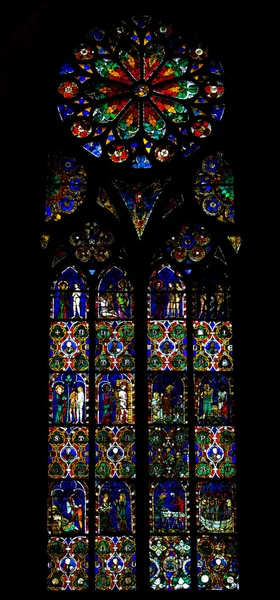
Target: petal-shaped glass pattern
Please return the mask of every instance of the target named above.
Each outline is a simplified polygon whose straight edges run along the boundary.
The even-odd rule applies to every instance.
[[[224,113],[224,98],[223,69],[218,59],[209,57],[208,48],[197,41],[196,36],[185,27],[159,22],[154,16],[134,17],[118,23],[107,31],[95,27],[87,33],[83,42],[76,46],[71,57],[59,68],[58,95],[58,109],[61,120],[67,124],[80,145],[95,157],[141,169],[150,168],[154,165],[170,163],[177,154],[186,157],[198,149],[205,138],[209,137]],[[96,135],[100,136],[98,142],[92,141]],[[198,109],[203,105],[203,111]]]
[[[194,186],[195,198],[207,215],[216,217],[218,221],[225,223],[234,223],[235,219],[234,214],[234,178],[232,170],[227,162],[224,158],[223,152],[218,152],[214,155],[211,155],[204,159],[201,166],[196,175]]]

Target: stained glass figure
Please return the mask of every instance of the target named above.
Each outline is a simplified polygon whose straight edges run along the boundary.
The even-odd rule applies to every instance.
[[[189,527],[189,519],[188,514],[189,510],[188,487],[188,483],[183,483],[174,481],[154,482],[150,482],[150,533],[163,533],[167,534],[171,533],[184,533],[188,531]]]
[[[96,482],[96,530],[98,534],[124,534],[135,533],[135,526],[136,522],[135,515],[135,486],[120,480],[112,480],[102,482]]]
[[[228,236],[228,238],[232,246],[236,253],[238,253],[240,249],[242,242],[242,237],[240,236]]]
[[[213,481],[198,481],[196,484],[197,516],[197,526],[200,532],[227,533],[236,532],[236,487],[235,482],[226,482],[219,480]]]
[[[101,371],[109,371],[113,370],[124,371],[134,371],[134,358],[135,354],[134,343],[134,325],[133,321],[99,321],[96,325],[96,335],[95,364],[97,369]]]
[[[202,374],[196,373],[194,376],[195,410],[196,422],[201,425],[226,425],[232,422],[234,411],[234,399],[233,378],[229,375],[225,375],[220,373]]]
[[[87,483],[71,479],[64,479],[63,481],[50,483],[49,489],[48,508],[48,527],[50,535],[60,535],[72,533],[78,533],[83,534],[88,533],[88,517],[87,513],[88,495]]]
[[[157,319],[186,317],[186,289],[182,277],[179,272],[175,271],[169,264],[163,264],[154,271],[150,277],[148,289],[148,316]]]
[[[157,321],[151,320],[148,324],[147,353],[148,365],[148,370],[185,370],[187,366],[187,333],[185,321],[178,320],[168,321]]]
[[[189,473],[189,445],[186,428],[178,427],[163,426],[157,427],[149,428],[148,437],[148,448],[149,474],[153,477],[166,477],[170,478],[175,477],[188,477]]]
[[[60,118],[87,150],[98,134],[100,150],[92,154],[98,157],[105,153],[113,162],[128,162],[131,166],[137,143],[136,160],[145,168],[147,152],[143,138],[153,141],[161,140],[165,143],[152,149],[149,156],[153,162],[169,162],[176,153],[188,156],[215,129],[217,121],[222,119],[224,110],[223,97],[224,92],[223,69],[218,60],[212,60],[205,45],[197,44],[196,35],[186,28],[162,24],[149,16],[149,22],[136,18],[118,23],[98,39],[89,31],[80,50],[75,49],[69,63],[64,63],[59,70],[58,95],[58,109]],[[203,116],[197,115],[197,108],[203,105]],[[216,69],[212,64],[220,66]]]
[[[191,574],[190,570],[191,560],[191,552],[190,539],[182,536],[178,537],[172,536],[164,536],[160,537],[151,537],[149,541],[150,573],[150,585],[153,590],[166,590],[170,591],[191,589]]]
[[[234,536],[203,535],[197,539],[197,565],[198,589],[207,590],[239,590],[239,568],[238,545]]]
[[[135,438],[135,429],[131,427],[105,427],[96,429],[95,436],[95,473],[97,478],[133,478],[136,474],[136,461]]]
[[[88,370],[89,364],[89,344],[88,323],[83,321],[78,322],[74,321],[53,321],[50,326],[50,361],[49,359],[50,368],[54,371],[84,371]]]
[[[130,214],[138,236],[140,240],[149,218],[152,212],[156,202],[169,180],[168,179],[163,181],[158,180],[148,185],[145,185],[141,182],[130,184],[125,181],[114,180],[113,183],[119,192]]]
[[[82,427],[73,427],[69,428],[57,427],[51,427],[49,430],[49,441],[48,474],[50,478],[55,479],[70,477],[71,478],[84,478],[88,477],[89,450],[88,437],[89,439],[88,428]]]
[[[162,217],[163,219],[167,217],[171,212],[184,202],[184,198],[182,194],[177,194],[173,196],[172,196],[165,209]]]
[[[214,278],[209,279],[203,278],[193,284],[193,318],[199,320],[199,319],[208,321],[218,320],[220,319],[225,321],[231,318],[231,287],[225,280]]]
[[[187,423],[187,382],[186,375],[166,371],[156,374],[148,373],[148,394],[149,420],[151,423],[182,424]]]
[[[85,223],[84,230],[80,232],[73,232],[69,237],[70,244],[73,248],[73,253],[77,259],[84,263],[90,261],[94,262],[97,261],[97,263],[106,261],[111,255],[111,246],[114,242],[114,238],[111,232],[99,232],[99,226],[96,222],[90,223]]]
[[[234,427],[195,427],[195,449],[196,475],[199,477],[215,477],[228,478],[236,475],[235,437],[235,431]]]
[[[120,318],[124,320],[130,319],[133,315],[134,302],[133,289],[127,277],[127,273],[114,265],[101,275],[98,286],[98,290],[96,302],[96,311],[98,318],[113,319]]]
[[[67,254],[63,245],[59,245],[56,251],[52,261],[52,267],[53,267],[62,260],[67,257]]]
[[[82,536],[77,536],[73,538],[51,537],[48,543],[48,570],[47,589],[50,591],[58,591],[65,590],[78,591],[87,590],[88,586],[88,576],[89,572],[88,563],[89,559],[88,550],[88,541],[86,537]]]
[[[166,243],[167,251],[173,259],[181,263],[182,262],[189,264],[193,262],[198,262],[205,258],[211,247],[210,241],[212,237],[206,231],[204,227],[200,225],[183,225],[178,234],[168,239]]]
[[[134,423],[135,418],[134,411],[134,375],[127,373],[110,373],[104,374],[100,373],[96,375],[96,390],[95,394],[96,400],[96,422],[104,425],[113,424]]]
[[[232,325],[230,321],[220,322],[193,321],[193,362],[195,370],[208,371],[227,371],[233,369]]]
[[[98,205],[106,209],[112,213],[118,221],[119,219],[117,212],[110,199],[108,195],[103,188],[99,188],[99,189],[96,201]]]
[[[204,159],[201,166],[196,175],[194,186],[195,197],[197,201],[202,207],[203,211],[210,216],[216,217],[218,221],[226,223],[233,223],[235,219],[234,212],[234,179],[233,172],[227,161],[225,160],[223,152],[218,152],[214,155],[211,155]]]
[[[45,221],[58,221],[65,215],[73,213],[83,202],[86,194],[87,176],[83,166],[74,158],[56,156],[49,157],[48,172],[46,187]],[[67,113],[67,104],[65,109],[60,106],[60,115]],[[71,116],[69,113],[66,117]]]
[[[74,319],[78,318],[85,319],[87,318],[87,312],[88,298],[86,281],[83,275],[78,272],[76,268],[72,266],[73,267],[66,267],[54,282],[53,285],[52,301],[51,305],[50,316],[53,319]]]
[[[124,536],[118,537],[98,536],[95,540],[95,590],[109,591],[136,590],[136,547],[134,538]]]
[[[50,375],[49,382],[49,423],[55,425],[59,425],[88,424],[88,402],[89,392],[88,373],[80,373],[70,372],[68,373],[54,373]]]

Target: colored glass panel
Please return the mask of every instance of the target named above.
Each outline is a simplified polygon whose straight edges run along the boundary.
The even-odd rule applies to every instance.
[[[124,534],[135,533],[136,518],[135,517],[135,486],[129,483],[124,482],[120,480],[112,480],[114,479],[103,482],[96,482],[96,530],[98,534],[110,535],[111,534]]]
[[[197,565],[198,589],[207,590],[239,590],[239,566],[238,547],[237,542],[234,536],[219,536],[215,535],[211,536],[203,535],[197,539]]]
[[[150,135],[152,138],[157,140],[163,138],[166,132],[166,125],[164,119],[161,118],[158,112],[154,109],[150,103],[145,103],[144,108],[144,115],[143,126],[146,134]]]
[[[87,319],[87,314],[88,299],[87,288],[85,278],[81,275],[79,273],[75,267],[66,267],[61,273],[53,285],[53,291],[50,315],[52,319],[77,319],[75,318]]]
[[[144,54],[144,58],[143,75],[145,80],[147,80],[162,62],[164,58],[165,54],[165,50],[163,46],[159,44],[154,44],[150,43],[145,50]]]
[[[135,431],[132,427],[106,427],[96,429],[95,436],[95,473],[97,478],[127,478],[135,477],[136,471]]]
[[[175,320],[173,321],[150,321],[148,325],[147,352],[148,366],[148,370],[185,370],[187,365],[187,333],[185,321]]]
[[[101,424],[105,425],[117,423],[134,423],[134,377],[132,374],[118,373],[108,373],[104,375],[101,373],[96,375],[96,421]]]
[[[165,481],[161,482],[150,482],[150,533],[163,533],[167,534],[171,533],[187,533],[189,526],[189,511],[188,486],[187,482],[173,481]]]
[[[77,322],[53,321],[50,327],[50,368],[54,371],[87,371],[89,364],[89,348],[88,325],[86,322]]]
[[[156,105],[164,115],[171,119],[173,122],[178,123],[184,122],[188,120],[188,111],[186,107],[182,104],[171,100],[161,99],[154,95],[152,95],[151,98]]]
[[[87,175],[83,167],[76,159],[72,158],[54,156],[49,158],[48,170],[48,174],[46,182],[46,194],[45,217],[45,221],[59,221],[65,215],[73,213],[83,202],[85,197],[87,180]]]
[[[88,398],[89,394],[88,381],[88,374],[70,372],[68,373],[54,373],[50,375],[49,382],[49,420],[50,424],[59,425],[72,424],[76,422],[83,424],[88,424]],[[73,414],[73,411],[70,412],[71,400],[76,393],[76,415]]]
[[[88,563],[89,559],[88,548],[88,541],[86,537],[82,536],[77,536],[73,538],[50,537],[48,544],[48,570],[47,587],[48,591],[63,591],[67,590],[76,591],[88,590],[88,578],[89,572]]]
[[[232,246],[236,253],[238,253],[242,243],[242,239],[241,236],[228,236],[228,238]]]
[[[165,536],[159,537],[151,537],[149,541],[150,573],[150,585],[153,590],[164,590],[173,591],[190,589],[191,583],[191,574],[190,569],[191,559],[190,554],[191,552],[190,539],[185,537]]]
[[[125,107],[127,105],[128,101],[124,99],[117,99],[111,102],[105,102],[98,107],[94,110],[92,116],[94,120],[98,123],[105,123],[105,124],[109,122],[114,121],[119,114]]]
[[[180,81],[176,81],[173,83],[167,83],[160,86],[154,87],[154,91],[158,93],[173,97],[174,98],[186,100],[185,99],[191,98],[196,95],[199,89],[197,85],[194,82],[183,80]]]
[[[139,80],[141,76],[140,67],[140,57],[139,53],[136,49],[135,46],[131,46],[128,50],[120,50],[119,55],[120,61],[122,64],[129,72],[135,80]]]
[[[195,370],[212,371],[227,371],[233,368],[232,323],[228,321],[220,322],[193,321],[193,362]]]
[[[99,225],[95,222],[92,223],[88,222],[84,224],[84,231],[74,232],[70,235],[69,241],[73,249],[74,256],[83,263],[91,261],[104,262],[110,257],[111,253],[110,246],[113,244],[114,240],[112,233],[108,231],[104,232],[99,232]]]
[[[96,310],[98,318],[105,318],[110,319],[121,318],[126,320],[133,317],[134,305],[133,290],[126,273],[114,265],[101,276],[98,287],[98,291],[96,305]]]
[[[183,225],[178,234],[168,239],[166,243],[167,251],[176,261],[188,263],[197,262],[203,260],[211,248],[210,242],[211,238],[210,234],[206,231],[204,227],[200,225]]]
[[[118,537],[98,536],[95,540],[95,589],[98,591],[128,591],[136,589],[136,547],[134,538],[124,536]]]
[[[162,181],[156,181],[146,187],[143,183],[136,183],[132,185],[124,181],[113,180],[113,182],[116,188],[117,188],[129,211],[135,227],[138,236],[140,239],[156,202],[163,190],[168,180]]]
[[[224,280],[220,279],[214,278],[208,279],[204,278],[194,283],[193,292],[193,315],[194,319],[217,320],[221,319],[226,320],[231,318],[231,286]]]
[[[199,477],[215,477],[228,478],[236,475],[235,438],[235,429],[232,427],[195,427],[195,445],[196,467],[196,475]]]
[[[148,443],[149,474],[153,477],[161,477],[176,478],[188,477],[189,473],[189,446],[186,429],[181,427],[172,427],[168,426],[162,427],[149,427]]]
[[[95,360],[96,369],[104,371],[110,370],[127,371],[134,370],[134,357],[135,353],[134,346],[134,323],[131,321],[99,321],[96,326],[96,337]]]
[[[134,137],[139,129],[139,112],[137,103],[133,103],[126,111],[123,115],[119,120],[116,128],[120,138],[124,139],[128,139]]]
[[[108,58],[104,58],[95,60],[95,67],[97,72],[104,78],[109,79],[130,85],[131,85],[131,81],[128,76],[118,64],[118,63]]]
[[[88,439],[88,428],[82,427],[73,427],[69,428],[57,427],[51,427],[49,430],[49,441],[48,474],[50,478],[55,479],[68,477],[75,478],[81,478],[88,477],[89,448]],[[71,408],[70,419],[79,417],[76,404]]]
[[[159,83],[175,78],[179,77],[187,71],[188,67],[188,58],[175,58],[169,61],[161,68],[157,74],[153,79],[153,83]]]
[[[234,397],[233,380],[232,376],[219,373],[211,373],[204,374],[196,373],[194,376],[195,410],[196,422],[201,425],[226,425],[232,422],[234,414]]]
[[[170,372],[163,372],[156,374],[149,373],[148,378],[148,392],[149,422],[154,423],[178,424],[187,423],[187,404],[188,392],[186,375]]]
[[[235,482],[226,482],[219,480],[215,481],[198,481],[196,485],[197,519],[197,526],[200,532],[225,533],[235,532],[236,528],[236,487]]]
[[[99,189],[96,201],[98,205],[106,209],[112,213],[115,217],[115,218],[119,220],[119,218],[115,208],[114,207],[109,197],[105,191],[104,189],[100,188]]]
[[[227,161],[225,160],[223,152],[219,152],[214,155],[210,155],[202,161],[201,167],[197,172],[194,187],[195,197],[197,201],[202,207],[204,211],[207,215],[216,217],[218,221],[234,223],[234,179],[233,172]]]
[[[49,487],[48,510],[48,524],[49,534],[54,535],[58,535],[72,533],[76,533],[84,534],[88,532],[88,516],[87,512],[88,498],[88,489],[86,483],[71,479],[64,479],[63,481],[50,483]]]
[[[148,298],[148,317],[162,319],[166,317],[168,318],[172,318],[186,317],[186,299],[185,286],[182,277],[179,273],[174,271],[170,265],[167,264],[163,265],[153,272],[150,278]]]

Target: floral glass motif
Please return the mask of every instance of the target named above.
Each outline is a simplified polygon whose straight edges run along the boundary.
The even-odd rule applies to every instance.
[[[236,528],[236,486],[234,481],[228,482],[217,480],[213,480],[209,481],[197,481],[196,486],[197,512],[197,526],[200,532],[225,533],[235,532]]]
[[[68,477],[73,478],[83,478],[88,477],[89,465],[89,439],[88,428],[82,427],[62,428],[64,427],[51,427],[49,430],[49,443],[48,474],[50,478],[55,479]]]
[[[95,222],[91,223],[87,222],[84,226],[84,230],[80,232],[73,232],[70,236],[69,240],[75,257],[83,263],[90,262],[105,262],[111,255],[111,247],[114,242],[114,238],[111,232],[108,231],[104,232],[99,232],[99,225]]]
[[[186,428],[165,426],[149,428],[148,437],[148,448],[149,474],[153,477],[188,477],[189,473],[189,444],[187,436]]]
[[[157,319],[186,317],[186,289],[181,275],[168,264],[166,263],[157,268],[151,275],[150,277],[148,289],[148,317]]]
[[[238,253],[240,249],[242,242],[242,237],[240,236],[227,236],[232,246],[236,253]]]
[[[195,197],[197,201],[202,207],[203,211],[210,216],[216,217],[218,221],[225,223],[234,223],[235,219],[234,206],[234,179],[233,172],[226,160],[225,160],[223,152],[219,152],[214,155],[209,156],[202,161],[202,164],[196,175],[194,186]]]
[[[150,585],[153,590],[166,590],[173,591],[190,589],[191,585],[191,574],[190,570],[191,560],[191,552],[190,539],[185,537],[167,536],[160,537],[151,537],[149,543],[150,569]]]
[[[137,233],[140,240],[157,200],[161,194],[165,186],[169,180],[168,179],[164,181],[157,180],[146,186],[141,182],[130,184],[124,181],[113,180],[113,183],[118,190],[125,204],[129,211]]]
[[[134,302],[133,289],[127,277],[127,273],[119,268],[120,267],[113,266],[102,274],[98,286],[98,292],[96,302],[96,312],[98,318],[107,319],[113,319],[120,318],[125,320],[133,317]]]
[[[157,374],[148,373],[148,392],[149,422],[157,424],[161,423],[170,424],[183,424],[187,423],[187,402],[188,392],[186,375],[172,372],[163,371]]]
[[[87,484],[78,480],[68,479],[61,480],[63,481],[50,483],[49,489],[48,510],[48,527],[50,535],[59,535],[77,533],[83,534],[88,533],[88,516],[87,512],[88,498],[88,491]]]
[[[136,518],[135,517],[135,485],[118,480],[112,479],[104,482],[96,481],[96,529],[97,533],[106,535],[111,534],[128,534],[135,533]]]
[[[65,121],[71,132],[84,148],[95,157],[107,156],[114,163],[127,163],[133,168],[151,168],[155,163],[166,164],[177,154],[186,157],[201,146],[201,142],[211,134],[216,122],[222,119],[225,105],[221,102],[224,93],[223,68],[219,61],[210,58],[207,46],[185,27],[160,22],[152,18],[144,23],[136,17],[117,23],[105,31],[96,27],[86,34],[84,42],[77,45],[69,62],[62,65],[59,73],[58,94],[58,110],[61,120]]]
[[[232,323],[228,321],[222,322],[193,321],[193,361],[195,370],[208,371],[227,371],[233,369],[233,364],[232,327]]]
[[[205,258],[211,247],[210,241],[211,237],[202,225],[182,225],[178,234],[171,237],[166,241],[167,251],[171,257],[180,263],[185,262],[183,263],[191,264],[194,262],[198,262]]]
[[[87,319],[88,301],[87,284],[84,276],[79,273],[75,267],[71,266],[72,267],[67,267],[62,271],[53,285],[52,301],[50,315],[52,319],[74,319],[78,318]]]
[[[96,429],[95,436],[95,473],[97,478],[126,478],[135,477],[136,473],[135,429],[131,427],[118,427],[103,427]]]
[[[54,371],[87,371],[89,367],[89,342],[88,323],[83,321],[79,322],[71,321],[53,321],[50,326],[50,358],[49,362],[50,368]]]
[[[95,360],[96,368],[100,371],[110,371],[114,370],[123,371],[133,371],[135,366],[135,361],[134,357],[135,353],[134,344],[134,321],[98,321],[96,325],[96,337]]]
[[[148,370],[185,370],[187,365],[187,331],[185,321],[180,320],[166,321],[158,321],[150,320],[148,324],[147,354],[148,362]]]
[[[184,533],[188,531],[189,527],[189,515],[188,482],[172,481],[167,480],[163,482],[150,482],[150,533],[163,533],[168,534],[177,533]]]
[[[134,423],[135,418],[134,401],[134,375],[129,373],[98,373],[96,376],[96,390],[95,394],[96,400],[96,422],[104,425],[128,423]]]
[[[109,591],[136,590],[136,547],[134,538],[124,536],[118,537],[98,536],[95,540],[95,590]]]
[[[213,477],[228,478],[236,475],[235,436],[235,431],[234,427],[195,427],[195,449],[196,475],[199,477]]]
[[[225,321],[231,318],[231,288],[228,282],[227,282],[221,278],[214,277],[212,278],[202,278],[193,284],[193,319],[211,321],[220,319]]]
[[[83,166],[74,158],[54,156],[49,158],[46,188],[45,221],[58,221],[65,215],[73,213],[83,202],[85,198],[87,185],[87,176]]]
[[[233,379],[230,375],[226,375],[219,373],[211,373],[204,374],[196,373],[194,377],[195,409],[195,415],[197,424],[210,426],[215,425],[226,425],[231,423],[234,415],[234,398]]]
[[[59,425],[88,424],[88,398],[89,394],[88,373],[83,373],[66,372],[68,373],[54,373],[50,375],[49,382],[49,423],[55,425]]]
[[[230,535],[224,536],[213,535],[211,536],[203,535],[197,539],[197,565],[198,589],[207,590],[239,590],[239,567],[238,546],[235,537]]]
[[[88,563],[89,559],[88,550],[88,542],[87,537],[79,536],[72,538],[50,537],[48,544],[48,570],[47,589],[50,591],[56,591],[65,590],[78,591],[87,590],[88,586],[88,578],[89,570]]]

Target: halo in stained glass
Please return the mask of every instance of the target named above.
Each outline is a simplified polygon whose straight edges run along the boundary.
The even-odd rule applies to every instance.
[[[218,152],[214,155],[210,155],[203,160],[201,166],[196,175],[194,187],[195,197],[197,201],[202,207],[203,211],[209,216],[216,217],[218,221],[226,223],[234,223],[234,180],[233,171],[225,159],[223,152]]]
[[[109,27],[99,35],[96,28],[87,33],[83,42],[77,45],[69,59],[59,70],[58,85],[58,109],[61,120],[86,150],[90,150],[94,137],[98,134],[99,151],[92,154],[96,157],[106,157],[113,162],[129,164],[133,168],[146,168],[158,163],[169,163],[175,155],[187,156],[199,147],[212,132],[224,114],[224,98],[223,69],[219,61],[211,60],[207,46],[197,35],[186,27],[158,22],[155,17],[133,17]],[[161,139],[160,145],[152,143]]]

